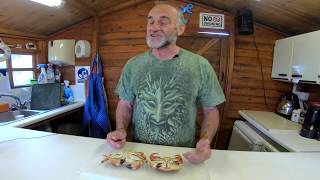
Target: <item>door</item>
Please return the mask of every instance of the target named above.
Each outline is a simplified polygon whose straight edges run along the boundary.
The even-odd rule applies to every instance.
[[[178,46],[179,46],[192,52],[200,55],[206,58],[212,66],[220,82],[222,89],[225,90],[225,81],[226,77],[224,77],[226,71],[228,54],[227,42],[227,38],[220,38],[199,34],[187,35],[182,36],[178,38],[178,43],[177,41]],[[201,126],[203,118],[202,109],[200,106],[198,109],[196,124],[196,142],[200,137]],[[220,116],[220,121],[222,120],[223,110],[224,104],[218,106]],[[212,143],[213,147],[215,146],[217,137],[218,131]]]

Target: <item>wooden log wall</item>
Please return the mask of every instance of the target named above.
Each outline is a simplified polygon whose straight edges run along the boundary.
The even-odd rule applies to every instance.
[[[276,106],[279,101],[279,97],[291,90],[290,84],[278,81],[272,81],[271,76],[273,57],[273,50],[275,42],[278,39],[284,38],[285,36],[259,24],[254,24],[254,35],[236,35],[235,44],[235,60],[234,60],[229,103],[225,110],[225,114],[221,128],[221,132],[218,144],[220,149],[226,149],[230,138],[234,121],[241,118],[240,117],[237,111],[242,110],[275,111]]]
[[[286,83],[271,80],[271,75],[273,52],[273,47],[276,40],[284,37],[282,34],[261,25],[255,24],[255,31],[254,35],[244,36],[236,35],[235,42],[235,49],[227,49],[228,52],[235,50],[234,63],[228,65],[233,78],[228,82],[230,85],[230,94],[228,106],[224,108],[224,118],[222,121],[216,148],[223,149],[227,148],[234,121],[239,118],[238,111],[242,109],[266,111],[274,111],[277,103],[279,102],[279,97],[287,92],[291,91],[291,86]],[[153,6],[153,1],[148,1],[143,3],[115,12],[92,19],[86,21],[57,34],[53,35],[48,39],[54,39],[69,38],[78,40],[85,39],[91,42],[96,42],[99,51],[102,56],[104,68],[105,84],[108,96],[109,114],[112,124],[114,127],[115,115],[115,111],[118,99],[114,92],[117,83],[126,62],[132,57],[148,49],[145,42],[146,26],[146,17],[148,12]],[[64,77],[74,83],[74,67],[68,67],[63,70]],[[85,59],[76,59],[76,65],[91,65],[91,58]],[[187,29],[187,33],[191,38],[193,34]],[[308,90],[312,89],[316,93],[313,86]],[[227,23],[232,21],[227,18]],[[197,29],[195,23],[194,30]],[[222,56],[229,56],[225,54]]]
[[[272,80],[271,77],[273,58],[273,50],[276,40],[287,37],[285,35],[263,25],[255,24],[253,35],[236,35],[235,46],[235,60],[233,68],[231,87],[230,103],[228,105],[225,110],[225,114],[221,128],[221,132],[218,144],[218,148],[222,149],[226,149],[230,138],[234,121],[240,118],[238,111],[241,110],[247,110],[268,111],[275,112],[277,105],[280,101],[280,97],[292,91],[292,84],[284,82]],[[299,84],[299,90],[303,92],[310,92],[310,96],[309,101],[320,101],[320,85],[303,84]]]

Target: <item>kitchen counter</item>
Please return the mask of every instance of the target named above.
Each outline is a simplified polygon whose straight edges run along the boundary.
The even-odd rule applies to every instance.
[[[286,149],[290,151],[297,152],[320,152],[320,141],[314,140],[316,139],[311,139],[305,138],[299,135],[301,127],[301,124],[295,123],[280,116],[275,113],[270,112],[242,110],[238,113],[252,125],[264,134],[277,143]]]
[[[56,116],[67,112],[81,107],[84,106],[84,102],[80,101],[82,102],[76,102],[69,105],[67,105],[51,110],[49,110],[39,114],[25,118],[20,120],[14,121],[4,125],[2,126],[9,127],[23,127],[48,119]],[[2,127],[1,125],[0,127]]]
[[[116,152],[103,139],[99,139],[57,134],[10,127],[0,127],[0,169],[1,179],[20,180],[30,179],[35,180],[77,180],[100,179],[137,179],[141,180],[146,179],[189,179],[238,180],[265,180],[276,179],[287,180],[318,179],[317,173],[318,167],[316,166],[320,161],[320,153],[279,153],[257,152],[246,152],[213,150],[212,157],[204,163],[195,166],[186,161],[181,171],[174,173],[164,173],[155,171],[146,166],[141,169],[134,171],[124,168],[117,168],[99,163],[103,158],[102,154]],[[160,152],[167,155],[182,153],[193,149],[187,148],[162,146],[133,143],[127,143],[124,149],[129,150],[144,151],[147,155],[151,152]]]

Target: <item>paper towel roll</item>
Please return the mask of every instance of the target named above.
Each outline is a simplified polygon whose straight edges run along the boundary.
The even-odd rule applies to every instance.
[[[90,44],[88,41],[84,40],[81,40],[77,41],[77,42],[75,46],[75,50],[76,58],[86,58],[90,57],[90,53],[91,49]]]

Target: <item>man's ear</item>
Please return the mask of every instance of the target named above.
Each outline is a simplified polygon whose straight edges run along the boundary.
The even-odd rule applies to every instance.
[[[178,30],[178,36],[182,35],[184,33],[186,26],[184,25],[179,25]]]

